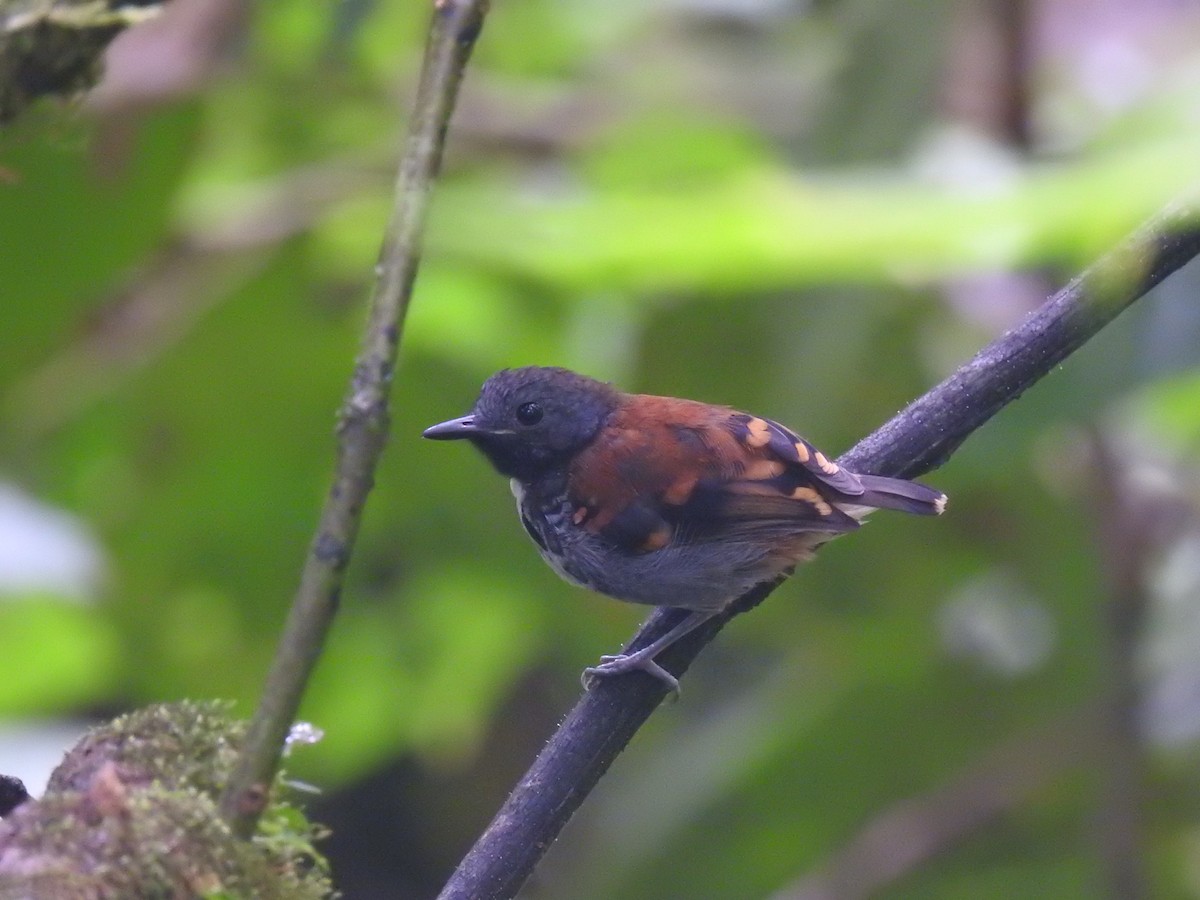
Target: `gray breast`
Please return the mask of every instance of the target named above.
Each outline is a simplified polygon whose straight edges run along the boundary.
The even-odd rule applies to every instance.
[[[571,522],[572,507],[565,496],[536,501],[533,493],[514,479],[511,484],[522,523],[549,566],[567,581],[627,602],[715,611],[759,583],[777,577],[784,566],[768,556],[765,546],[759,542],[675,543],[649,553],[633,554],[619,550],[606,540]]]

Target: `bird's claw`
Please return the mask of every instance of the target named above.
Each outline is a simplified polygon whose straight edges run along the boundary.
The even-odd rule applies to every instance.
[[[584,689],[591,690],[597,679],[615,676],[634,671],[642,671],[664,683],[676,700],[680,695],[681,691],[678,679],[662,667],[651,657],[641,656],[637,652],[630,654],[602,655],[600,665],[584,668],[581,679]]]

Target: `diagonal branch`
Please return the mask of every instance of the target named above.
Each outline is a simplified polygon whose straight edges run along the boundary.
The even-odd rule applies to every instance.
[[[941,464],[973,432],[1048,373],[1133,302],[1200,253],[1200,227],[1195,206],[1183,203],[1166,211],[1117,246],[1014,328],[841,457],[839,462],[856,471],[915,477]],[[663,683],[646,675],[636,674],[602,681],[578,701],[443,889],[440,900],[495,900],[514,896],[580,803],[664,697]],[[761,585],[734,603],[728,611],[670,647],[657,660],[675,675],[681,674],[730,618],[759,604],[778,584]],[[679,614],[678,610],[656,609],[625,649],[641,648],[669,629]]]
[[[364,339],[338,421],[338,451],[335,473],[268,678],[240,756],[221,801],[222,815],[244,839],[252,834],[278,766],[285,740],[337,609],[342,585],[378,460],[386,442],[389,425],[388,396],[404,322],[418,266],[429,197],[441,160],[447,128],[467,61],[481,29],[487,6],[486,0],[435,0],[428,41],[407,141],[400,164],[392,213],[384,236]]]

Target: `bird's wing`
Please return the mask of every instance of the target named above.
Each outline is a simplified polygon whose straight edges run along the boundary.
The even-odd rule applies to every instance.
[[[838,508],[833,500],[851,501],[865,492],[856,476],[838,467],[808,443],[776,423],[725,408],[672,399],[642,396],[615,411],[595,441],[576,457],[569,473],[576,523],[631,552],[649,553],[675,542],[692,543],[719,540],[771,541],[808,533],[836,534],[857,529],[858,521]]]

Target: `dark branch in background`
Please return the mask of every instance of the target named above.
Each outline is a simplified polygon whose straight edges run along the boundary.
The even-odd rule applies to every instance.
[[[253,832],[305,688],[338,607],[339,596],[365,504],[389,428],[388,395],[404,321],[418,265],[430,190],[440,165],[447,127],[456,99],[461,78],[486,14],[487,0],[436,0],[416,100],[397,180],[393,210],[383,241],[366,330],[349,389],[339,415],[336,469],[284,631],[242,753],[221,801],[222,814],[239,836],[248,837]]]
[[[1139,486],[1119,445],[1096,430],[1091,436],[1092,459],[1085,485],[1098,522],[1097,553],[1109,580],[1104,696],[1103,703],[1058,720],[1026,737],[1005,744],[955,778],[925,794],[902,801],[877,816],[812,872],[775,895],[772,900],[851,900],[873,896],[1020,803],[1085,760],[1100,764],[1104,782],[1098,820],[1109,897],[1133,898],[1148,896],[1142,815],[1146,800],[1145,774],[1148,765],[1140,727],[1143,703],[1136,660],[1149,602],[1145,581],[1154,558],[1187,520],[1190,510],[1185,496]]]
[[[1107,643],[1103,669],[1105,703],[1098,747],[1103,776],[1098,823],[1109,896],[1136,900],[1149,895],[1149,881],[1145,867],[1143,811],[1147,797],[1146,776],[1149,761],[1142,741],[1140,713],[1144,709],[1138,655],[1150,600],[1146,581],[1152,564],[1187,516],[1186,501],[1138,486],[1117,443],[1097,432],[1092,435],[1093,458],[1088,480],[1090,498],[1096,511],[1098,557],[1107,577],[1109,593],[1105,619]]]
[[[1053,722],[1002,744],[947,782],[922,795],[901,801],[872,819],[820,868],[773,896],[772,900],[856,900],[873,896],[952,846],[962,841],[1061,776],[1084,759],[1096,753],[1097,714],[1090,710],[1056,718]]]
[[[852,470],[895,476],[915,477],[940,465],[973,432],[1061,362],[1133,302],[1200,252],[1200,232],[1194,207],[1185,205],[1169,210],[1123,242],[997,341],[838,460]],[[441,900],[484,900],[513,897],[588,792],[665,696],[662,683],[641,673],[602,681],[576,704],[443,889]],[[730,618],[755,606],[777,586],[769,583],[746,594],[728,611],[670,647],[657,660],[679,676]],[[655,610],[625,649],[641,648],[666,632],[676,619],[677,610]]]

